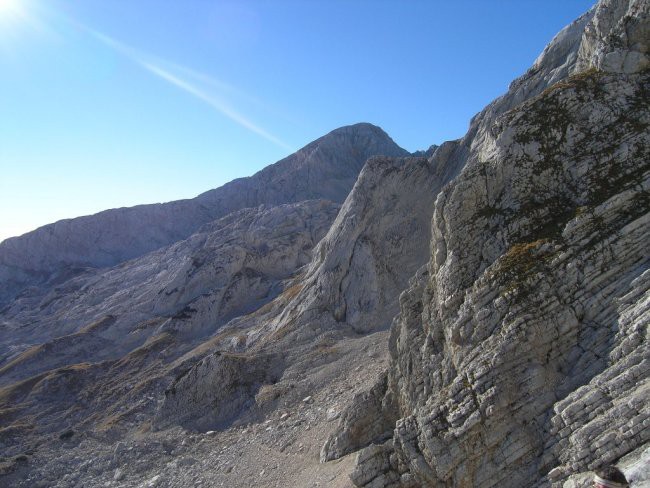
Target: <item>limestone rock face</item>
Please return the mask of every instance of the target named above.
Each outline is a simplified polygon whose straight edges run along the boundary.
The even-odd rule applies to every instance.
[[[430,237],[430,217],[435,196],[442,185],[456,174],[458,169],[453,160],[440,161],[435,155],[431,159],[420,158],[392,159],[377,157],[369,160],[329,231],[314,251],[314,257],[300,281],[300,290],[266,329],[283,330],[291,340],[305,340],[312,335],[315,326],[320,330],[343,328],[363,333],[387,328],[398,309],[398,297],[413,273],[426,262]]]
[[[94,215],[60,221],[43,227],[19,237],[7,239],[0,244],[0,306],[24,291],[29,292],[29,286],[60,283],[83,269],[112,266],[189,237],[203,225],[237,210],[267,204],[276,205],[314,199],[324,199],[341,202],[346,198],[367,158],[374,155],[407,156],[407,152],[398,146],[378,127],[364,123],[338,129],[309,144],[296,153],[266,168],[249,178],[242,178],[200,195],[195,199],[109,210]]]
[[[283,362],[281,357],[256,354],[252,356],[216,352],[204,358],[185,373],[175,380],[165,392],[165,400],[157,416],[157,424],[161,426],[180,424],[186,427],[204,430],[222,428],[254,404],[254,396],[261,386],[277,381],[281,374]]]
[[[281,282],[310,261],[312,249],[327,231],[340,206],[331,202],[312,200],[296,204],[246,209],[231,214],[207,225],[187,239],[113,268],[86,273],[64,283],[45,294],[17,299],[4,309],[0,349],[8,359],[0,367],[0,382],[5,384],[63,365],[118,357],[139,346],[153,336],[168,333],[188,344],[214,333],[233,316],[248,313],[274,298],[282,290]],[[22,352],[28,343],[36,345]]]
[[[647,1],[641,0],[610,0],[599,2],[595,10],[594,18],[587,26],[580,48],[577,71],[591,67],[610,72],[632,73],[641,71],[650,67],[650,28],[648,27],[650,15],[650,7]]]
[[[469,164],[458,179],[438,196],[434,218],[434,249],[428,278],[416,297],[406,301],[394,332],[394,368],[389,388],[406,416],[398,421],[394,439],[396,452],[413,476],[422,482],[463,486],[504,484],[512,486],[559,479],[568,474],[614,460],[649,439],[639,426],[650,417],[646,404],[649,382],[647,327],[649,321],[647,236],[650,230],[647,197],[650,186],[648,160],[648,107],[640,102],[648,88],[649,75],[593,75],[582,85],[553,90],[504,116],[496,133],[493,159]],[[577,133],[584,147],[596,150],[577,151],[570,138],[543,135],[534,119],[541,113],[561,113],[561,106],[568,107],[566,125],[554,126],[558,134]],[[595,112],[611,120],[611,127],[595,131],[587,122]],[[642,126],[626,125],[627,116]],[[532,155],[525,146],[542,148]],[[629,145],[621,152],[621,138]]]
[[[413,278],[408,291],[400,297],[401,310],[391,330],[391,365],[383,404],[398,407],[392,441],[361,451],[353,478],[357,486],[561,486],[570,476],[616,460],[648,442],[650,375],[648,328],[650,321],[650,256],[647,243],[650,232],[650,97],[650,74],[642,61],[609,64],[599,53],[616,52],[619,59],[641,59],[632,52],[643,52],[648,27],[647,2],[604,2],[560,34],[531,71],[511,86],[511,91],[476,117],[464,142],[469,149],[464,170],[437,196],[433,215],[430,263]],[[623,25],[635,48],[617,52]],[[543,91],[529,85],[537,79],[554,79]],[[554,51],[563,45],[572,47],[561,56]],[[547,78],[553,71],[569,77]]]

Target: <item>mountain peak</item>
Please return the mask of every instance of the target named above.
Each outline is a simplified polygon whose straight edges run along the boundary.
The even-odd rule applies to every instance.
[[[362,133],[373,134],[378,137],[382,137],[390,139],[387,133],[380,127],[371,123],[367,122],[358,122],[358,123],[342,126],[336,129],[332,130],[329,134],[340,134],[338,133],[353,134]]]
[[[62,270],[83,267],[98,267],[111,266],[186,238],[205,224],[234,211],[258,206],[262,204],[277,205],[315,199],[323,199],[341,203],[351,190],[366,160],[373,156],[407,156],[407,152],[396,144],[380,127],[367,123],[360,123],[336,129],[305,146],[295,153],[249,177],[241,178],[189,200],[108,210],[93,215],[60,221],[40,228],[25,235],[7,240],[0,244],[0,303],[15,296],[27,286],[47,280]]]
[[[397,145],[389,135],[380,127],[370,123],[364,122],[360,122],[335,129],[305,146],[295,154],[301,153],[306,150],[311,150],[314,146],[318,146],[322,144],[339,144],[344,143],[356,145],[360,151],[366,149],[367,153],[367,157],[378,155],[401,157],[408,156],[408,152]]]

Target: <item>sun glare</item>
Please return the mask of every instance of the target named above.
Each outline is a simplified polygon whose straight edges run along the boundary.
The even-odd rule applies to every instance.
[[[25,15],[23,10],[24,6],[20,0],[0,0],[0,34],[7,29],[8,25],[14,23]]]
[[[32,5],[27,5],[31,0],[0,0],[0,55],[15,55],[17,45],[25,39],[26,28],[32,33],[42,31],[41,23],[35,18],[30,13]]]
[[[4,15],[9,12],[15,11],[19,8],[19,4],[18,0],[0,0],[0,15]]]

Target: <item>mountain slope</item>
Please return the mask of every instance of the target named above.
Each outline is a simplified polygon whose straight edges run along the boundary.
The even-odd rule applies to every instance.
[[[11,486],[194,486],[349,486],[348,473],[356,486],[406,488],[428,486],[584,487],[582,473],[601,463],[648,458],[649,387],[650,259],[647,248],[650,224],[649,2],[636,0],[605,0],[557,35],[528,71],[473,119],[466,137],[442,144],[421,158],[375,157],[367,161],[341,207],[321,200],[235,210],[184,240],[109,269],[87,270],[52,289],[50,295],[24,294],[1,312],[12,324],[12,336],[45,341],[2,364],[0,396],[0,441]],[[327,161],[338,146],[353,154],[352,143],[318,146],[268,171],[259,186],[240,181],[196,198],[207,205],[228,206],[230,195],[246,203],[263,199],[275,204],[290,174],[296,185],[291,198],[311,198],[320,181],[333,182],[319,190],[335,199],[356,163],[323,173],[299,161]],[[67,335],[41,336],[48,326]],[[356,142],[344,129],[341,138]]]
[[[202,225],[236,210],[266,204],[292,203],[312,199],[327,199],[341,203],[352,187],[361,168],[368,158],[375,155],[406,156],[407,152],[396,145],[384,131],[370,124],[362,123],[337,129],[309,144],[299,151],[247,178],[241,178],[189,200],[109,210],[94,215],[61,221],[47,225],[22,236],[8,239],[0,243],[0,305],[7,302],[31,285],[39,285],[48,281],[59,282],[79,272],[81,268],[111,266],[188,237]]]
[[[207,225],[187,239],[118,266],[79,276],[67,282],[37,303],[17,302],[3,312],[2,345],[8,352],[0,366],[0,415],[4,428],[0,432],[0,440],[9,450],[23,449],[39,436],[56,430],[62,416],[68,426],[77,428],[88,421],[93,429],[120,411],[132,409],[154,409],[157,392],[176,375],[184,363],[196,361],[209,350],[209,344],[219,337],[237,342],[236,334],[221,334],[220,328],[231,318],[257,309],[282,291],[284,281],[310,260],[312,248],[327,231],[339,207],[332,202],[312,200],[300,203],[240,210]],[[135,391],[121,388],[125,383],[142,385]],[[28,430],[24,425],[38,418]],[[33,345],[26,349],[23,340]],[[205,340],[208,345],[196,350]]]

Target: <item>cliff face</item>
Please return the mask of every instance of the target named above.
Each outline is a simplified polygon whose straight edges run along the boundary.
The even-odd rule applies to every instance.
[[[7,303],[22,292],[32,294],[39,291],[29,287],[53,285],[62,282],[86,268],[110,267],[189,237],[203,225],[235,211],[264,204],[276,205],[314,199],[325,199],[340,203],[344,200],[352,187],[366,159],[374,155],[407,156],[407,152],[396,145],[383,130],[370,124],[363,123],[337,129],[309,144],[297,152],[250,177],[239,179],[189,200],[108,210],[94,215],[60,221],[43,227],[19,237],[11,238],[0,243],[0,305]]]
[[[648,326],[650,319],[650,256],[647,249],[650,232],[650,74],[648,70],[648,2],[602,1],[592,12],[559,35],[531,71],[512,86],[510,92],[479,115],[464,142],[470,147],[464,170],[438,195],[433,213],[430,263],[418,273],[401,299],[401,311],[391,330],[391,363],[383,404],[396,410],[392,440],[362,451],[352,480],[359,486],[560,486],[569,475],[611,462],[645,444],[650,436]],[[558,72],[558,65],[566,76],[543,89],[521,88],[543,73]],[[572,47],[562,56],[554,56],[558,41]],[[543,66],[544,57],[553,56],[554,66]],[[578,43],[571,29],[584,28]],[[530,94],[524,102],[516,99],[522,90]],[[508,111],[495,110],[500,104],[509,107]]]
[[[251,178],[236,181],[187,202],[115,211],[48,227],[0,246],[0,281],[9,290],[0,320],[0,476],[13,486],[33,487],[35,479],[51,486],[104,486],[109,478],[129,486],[212,486],[349,486],[348,473],[356,486],[408,488],[423,486],[584,487],[583,473],[601,463],[649,457],[650,324],[650,140],[649,1],[604,0],[554,37],[532,67],[472,120],[467,136],[409,158],[378,128],[365,124],[338,129]],[[157,209],[170,232],[155,240],[160,222],[152,218],[150,253],[129,237]],[[117,220],[105,247],[87,238],[105,223],[103,215]],[[360,449],[353,468],[350,459],[329,463]],[[143,254],[105,269],[100,267],[135,254]],[[133,226],[124,225],[125,214],[134,215]]]

